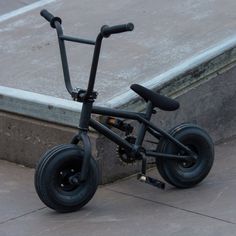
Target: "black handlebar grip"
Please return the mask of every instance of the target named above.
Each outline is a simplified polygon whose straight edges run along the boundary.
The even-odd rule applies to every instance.
[[[41,9],[40,15],[45,18],[48,22],[50,22],[51,27],[54,28],[55,28],[55,21],[58,21],[61,25],[62,21],[59,17],[55,17],[49,12],[45,9],[43,9],[42,11]]]
[[[108,37],[112,34],[123,33],[121,32],[131,31],[135,28],[134,27],[133,23],[127,23],[129,24],[118,25],[110,27],[106,25],[102,26],[101,31],[102,36],[104,37]]]
[[[43,9],[42,11],[41,9],[40,15],[45,18],[48,22],[52,22],[51,21],[54,17],[52,14],[45,9]]]

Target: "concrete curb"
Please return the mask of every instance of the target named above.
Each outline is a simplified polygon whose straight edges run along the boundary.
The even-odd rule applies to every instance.
[[[164,73],[155,77],[144,83],[142,85],[151,89],[158,90],[164,90],[161,92],[174,97],[176,97],[179,91],[187,90],[193,86],[195,86],[197,81],[204,81],[204,78],[215,73],[216,74],[227,66],[234,64],[236,59],[236,53],[234,49],[236,48],[236,35],[235,37],[228,39],[196,56],[187,60],[183,63]],[[72,101],[39,94],[31,92],[0,86],[0,110],[6,111],[43,120],[74,127],[77,127],[81,109],[81,105]],[[136,110],[142,110],[143,106],[140,106],[140,98],[131,90],[114,98],[109,101],[98,105],[114,108],[128,108]],[[166,88],[169,85],[170,87],[167,92]],[[204,68],[200,68],[202,64]]]
[[[38,119],[49,121],[60,124],[76,127],[78,126],[79,119],[79,115],[81,110],[81,104],[72,101],[34,93],[17,89],[0,86],[0,110],[18,114]]]
[[[225,40],[217,45],[210,48],[206,50],[198,55],[188,59],[184,62],[178,65],[170,70],[151,79],[146,82],[141,84],[142,85],[150,89],[159,90],[166,85],[170,83],[175,78],[181,75],[183,75],[187,72],[193,70],[193,69],[198,67],[206,62],[210,61],[213,59],[229,50],[230,50],[236,47],[236,36]],[[108,102],[105,105],[109,107],[122,107],[126,104],[131,102],[131,101],[137,97],[132,91],[126,91],[128,92],[124,93],[117,97],[112,99]]]

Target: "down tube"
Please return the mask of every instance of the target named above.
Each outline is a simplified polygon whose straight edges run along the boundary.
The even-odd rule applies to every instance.
[[[132,145],[130,143],[123,139],[121,137],[111,130],[104,125],[95,120],[91,118],[89,124],[89,125],[100,133],[102,134],[109,139],[114,142],[118,145],[122,146],[124,148],[128,150],[126,151],[132,151]]]

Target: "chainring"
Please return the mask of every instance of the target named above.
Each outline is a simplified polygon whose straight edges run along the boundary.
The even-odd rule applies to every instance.
[[[130,152],[129,152],[122,147],[118,145],[117,147],[117,151],[118,157],[123,163],[130,164],[134,163],[137,160],[136,157],[131,155]],[[135,144],[136,138],[135,136],[129,135],[124,138],[125,140],[132,144]]]

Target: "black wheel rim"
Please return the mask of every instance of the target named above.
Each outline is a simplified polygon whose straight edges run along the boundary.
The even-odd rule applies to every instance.
[[[71,177],[75,175],[79,175],[81,171],[82,163],[81,161],[77,160],[73,159],[75,160],[70,160],[55,170],[54,175],[54,186],[57,191],[66,194],[72,192],[79,188],[81,185],[81,183],[75,184],[73,184],[70,180]]]
[[[173,161],[172,166],[180,176],[186,175],[184,176],[187,177],[193,176],[191,175],[198,172],[194,172],[198,169],[201,169],[201,166],[204,165],[204,157],[200,150],[198,145],[195,144],[194,140],[188,139],[190,140],[183,140],[182,143],[188,147],[195,153],[197,158],[195,162],[174,162]],[[176,150],[177,154],[182,155],[188,155],[184,152],[179,150]]]
[[[200,161],[199,152],[195,145],[191,144],[192,145],[188,144],[186,146],[192,151],[196,154],[197,159],[193,161],[190,161],[178,162],[178,167],[183,171],[191,171],[191,170],[196,168],[199,165]],[[187,155],[187,153],[179,151],[181,152],[177,153],[180,155]]]

